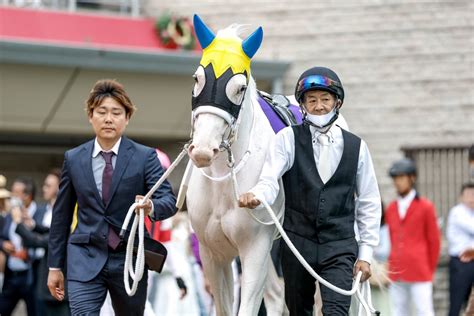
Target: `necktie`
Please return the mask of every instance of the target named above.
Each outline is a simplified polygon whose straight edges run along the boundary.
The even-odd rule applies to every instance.
[[[320,134],[318,137],[318,142],[320,146],[320,152],[318,164],[318,171],[323,183],[325,183],[330,179],[331,175],[330,163],[329,150],[329,146],[330,144],[328,135],[324,134]]]
[[[105,205],[107,203],[109,199],[110,189],[112,178],[113,172],[112,157],[114,153],[112,152],[103,152],[102,150],[101,154],[104,159],[106,164],[104,170],[103,169],[102,182],[102,199]]]
[[[112,158],[114,154],[113,152],[103,152],[102,150],[101,154],[106,163],[105,167],[103,171],[102,180],[102,199],[105,205],[106,205],[109,200],[110,196],[110,190],[112,179],[113,171]],[[109,224],[108,237],[108,244],[111,248],[115,250],[118,246],[120,242],[120,239]]]

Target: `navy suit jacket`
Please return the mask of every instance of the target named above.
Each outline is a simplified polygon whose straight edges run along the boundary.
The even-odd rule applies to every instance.
[[[113,226],[117,232],[122,225],[130,205],[134,203],[136,195],[145,195],[161,177],[164,171],[157,157],[155,150],[132,141],[126,137],[122,136],[111,185],[110,192],[110,200],[104,204],[97,189],[92,169],[92,153],[94,145],[94,139],[66,152],[62,172],[58,196],[54,206],[49,238],[48,267],[64,269],[67,259],[67,279],[76,281],[87,282],[95,278],[105,265],[108,257],[107,237],[109,225]],[[165,181],[153,195],[152,200],[154,207],[153,220],[162,220],[172,216],[176,213],[175,201],[169,182]],[[78,202],[77,225],[74,231],[70,236],[71,223],[76,202]]]

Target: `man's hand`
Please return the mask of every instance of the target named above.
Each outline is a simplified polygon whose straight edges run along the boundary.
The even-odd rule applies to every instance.
[[[248,193],[242,194],[239,199],[239,207],[243,207],[247,208],[252,209],[256,208],[261,202],[257,199],[253,193],[249,192]]]
[[[11,210],[11,214],[13,222],[17,224],[21,223],[22,221],[23,216],[22,211],[20,207],[13,207]]]
[[[370,278],[371,274],[371,270],[370,265],[368,262],[362,260],[358,260],[355,265],[353,272],[353,276],[356,277],[356,276],[360,270],[362,273],[361,282],[365,282],[366,280]]]
[[[7,240],[8,241],[3,241],[2,245],[1,245],[3,250],[8,254],[10,255],[14,253],[16,251],[15,247],[12,242]]]
[[[64,299],[64,277],[62,271],[58,270],[50,270],[48,275],[48,279],[47,283],[49,290],[51,294],[56,300],[61,301]]]
[[[152,209],[152,201],[149,199],[148,199],[142,204],[144,205],[138,205],[135,210],[135,211],[138,215],[138,211],[142,209],[144,210],[144,215],[147,216],[151,213]],[[140,195],[136,195],[136,202],[142,201],[141,200],[145,197],[141,195]]]
[[[465,250],[464,250],[460,255],[459,257],[462,262],[466,263],[472,260],[474,260],[474,248],[470,248]]]

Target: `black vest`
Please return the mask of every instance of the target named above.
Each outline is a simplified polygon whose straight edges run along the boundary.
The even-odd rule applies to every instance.
[[[315,163],[312,144],[312,137],[307,124],[293,126],[295,142],[295,157],[293,167],[283,175],[285,195],[285,213],[284,226],[286,230],[319,243],[323,243],[354,237],[355,196],[356,188],[356,178],[361,139],[343,129],[344,148],[341,160],[335,172],[325,185],[322,181]]]

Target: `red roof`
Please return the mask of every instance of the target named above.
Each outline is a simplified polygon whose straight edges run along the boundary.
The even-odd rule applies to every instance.
[[[53,11],[41,9],[30,9],[0,6],[0,40],[7,40],[46,43],[55,45],[113,49],[120,50],[138,50],[161,51],[166,50],[155,33],[154,20],[149,19],[112,16],[94,14],[72,13],[61,11]]]

